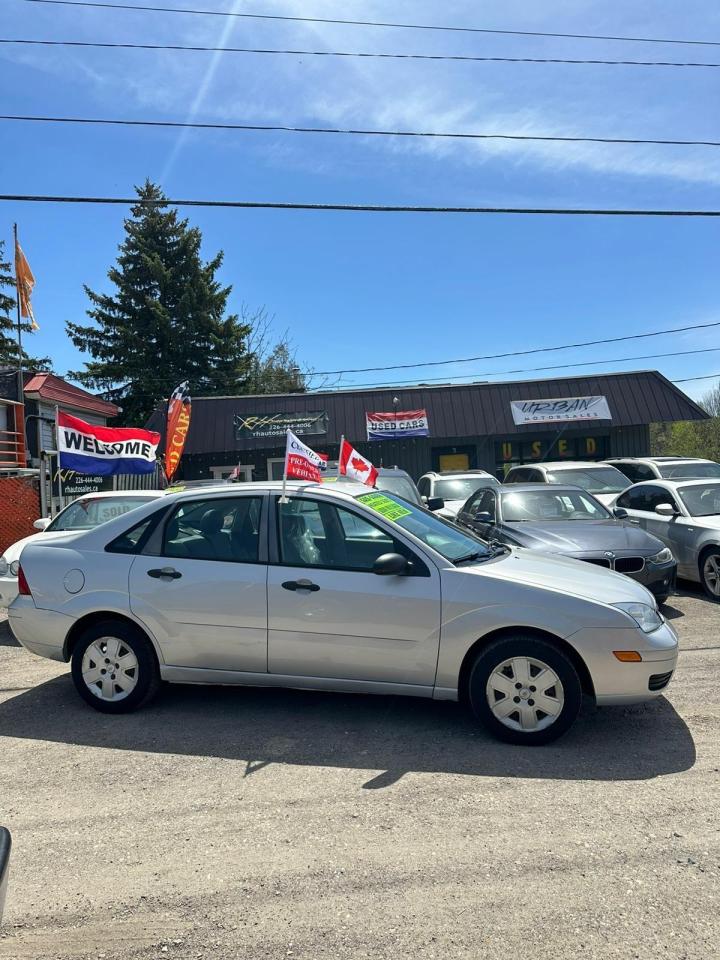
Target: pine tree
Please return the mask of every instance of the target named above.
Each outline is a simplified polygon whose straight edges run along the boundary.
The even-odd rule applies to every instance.
[[[223,260],[222,251],[206,263],[200,258],[201,232],[168,208],[167,200],[159,187],[148,181],[136,190],[140,200],[124,223],[125,234],[116,264],[107,275],[117,290],[113,295],[98,293],[84,287],[92,306],[87,312],[94,325],[66,324],[71,341],[92,357],[85,370],[72,375],[86,386],[103,389],[109,399],[123,407],[122,422],[140,426],[180,381],[189,380],[192,393],[207,396],[241,392],[252,360],[247,344],[250,327],[224,311],[232,287],[222,287],[214,277]]]
[[[15,282],[10,262],[5,260],[4,241],[0,241],[0,368],[5,367],[16,368],[18,361],[15,286]],[[46,369],[49,365],[49,358],[33,359],[23,349],[23,368],[28,369]],[[21,326],[22,334],[28,334],[32,331],[29,321],[22,321]]]

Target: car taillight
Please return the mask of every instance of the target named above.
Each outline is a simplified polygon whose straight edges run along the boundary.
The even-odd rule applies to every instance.
[[[31,596],[31,591],[22,567],[21,565],[18,570],[18,595]]]

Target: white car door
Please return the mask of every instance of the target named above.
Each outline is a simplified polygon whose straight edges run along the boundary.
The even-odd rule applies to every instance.
[[[143,553],[134,558],[129,577],[130,604],[133,613],[148,626],[158,641],[166,665],[173,666],[255,672],[267,672],[267,599],[266,526],[263,496],[238,494],[226,497],[206,497],[180,502],[158,533],[153,555]]]
[[[286,505],[271,499],[270,565],[268,575],[268,669],[271,674],[413,684],[431,688],[435,679],[440,633],[440,583],[438,569],[361,513],[317,498],[293,496]],[[372,567],[377,556],[396,551],[413,557],[415,575],[389,576],[372,573]]]

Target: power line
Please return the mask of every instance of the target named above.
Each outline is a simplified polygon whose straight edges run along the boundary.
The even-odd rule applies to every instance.
[[[566,363],[528,368],[521,368],[502,371],[489,371],[451,377],[438,377],[426,378],[421,385],[425,383],[447,382],[461,380],[474,379],[478,377],[495,376],[503,376],[561,369],[568,369],[617,363],[633,362],[639,360],[657,359],[680,356],[702,354],[720,351],[720,347],[688,350],[665,353],[571,363]],[[415,378],[411,380],[387,381],[378,381],[367,383],[348,383],[337,389],[378,387],[385,386],[391,388],[395,386],[413,383],[418,384]]]
[[[720,326],[720,321],[711,322],[617,337],[522,350],[506,352],[498,354],[437,361],[431,361],[361,368],[348,368],[340,370],[324,371],[315,371],[311,376],[328,376],[355,373],[376,372],[401,369],[413,369],[497,359],[572,349],[647,338],[692,330],[711,328]]]
[[[482,34],[573,39],[617,41],[621,42],[656,43],[720,46],[720,41],[619,36],[484,28],[447,25],[404,23],[295,16],[270,14],[244,13],[203,9],[174,8],[166,6],[95,2],[88,0],[24,0],[26,2],[68,6],[131,11],[155,12],[211,16],[230,18],[359,26]]]
[[[283,55],[319,57],[447,61],[490,63],[544,64],[641,66],[646,67],[684,67],[719,68],[720,63],[623,60],[609,59],[576,59],[424,54],[409,53],[357,52],[313,50],[201,46],[197,45],[75,41],[13,38],[0,38],[0,44],[80,48],[119,49],[154,51],[181,51],[268,55]]]
[[[720,373],[714,373],[708,375],[679,379],[680,380],[669,381],[675,384],[711,379],[715,378],[720,377]]]
[[[317,134],[330,134],[387,137],[483,140],[601,143],[607,144],[697,146],[720,147],[720,141],[698,140],[563,136],[489,133],[439,132],[294,126],[282,125],[222,123],[73,117],[0,115],[0,120],[11,121],[66,124],[123,126],[155,128],[177,128]]]
[[[597,208],[559,208],[408,205],[325,203],[177,199],[168,199],[162,202],[168,205],[186,207],[244,209],[269,209],[320,212],[342,212],[448,214],[491,214],[599,216],[657,217],[694,217],[715,218],[720,217],[720,210],[643,209]],[[26,202],[72,204],[91,204],[137,206],[156,206],[158,201],[133,198],[45,195],[0,194],[0,202]]]

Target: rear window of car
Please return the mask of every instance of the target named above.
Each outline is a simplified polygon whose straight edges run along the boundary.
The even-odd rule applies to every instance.
[[[158,498],[152,497],[129,497],[120,495],[116,497],[107,497],[85,498],[74,501],[59,514],[48,526],[46,530],[55,532],[62,531],[87,530],[121,516],[142,505],[151,502]]]
[[[701,462],[683,462],[679,463],[659,466],[661,476],[665,479],[720,479],[720,464],[712,462],[705,463]]]

